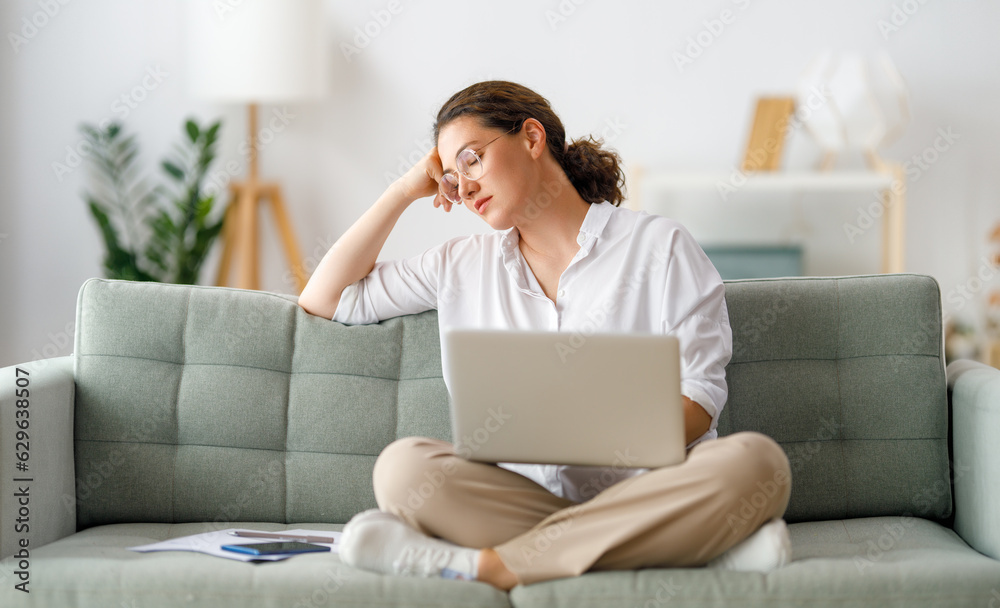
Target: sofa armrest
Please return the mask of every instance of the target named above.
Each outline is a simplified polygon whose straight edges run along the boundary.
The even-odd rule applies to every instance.
[[[955,510],[954,530],[971,546],[980,552],[996,559],[1000,559],[1000,504],[1000,454],[997,448],[997,439],[1000,435],[1000,370],[974,361],[960,360],[950,364],[946,370],[951,396]]]
[[[74,442],[74,411],[75,389],[73,356],[67,356],[0,368],[0,513],[4,514],[0,527],[0,560],[20,551],[26,538],[29,551],[74,533],[76,529]],[[18,408],[17,400],[25,395],[27,389],[27,407]],[[27,442],[20,442],[17,433],[20,429],[27,432]],[[24,471],[17,469],[25,455]],[[27,409],[28,415],[16,413]]]

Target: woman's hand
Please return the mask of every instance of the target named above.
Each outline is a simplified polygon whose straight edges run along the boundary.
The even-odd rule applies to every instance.
[[[440,194],[439,183],[443,175],[443,169],[436,145],[419,161],[402,176],[397,181],[405,196],[410,200],[414,200],[434,195],[434,207],[444,207],[445,212],[450,212],[453,203]]]

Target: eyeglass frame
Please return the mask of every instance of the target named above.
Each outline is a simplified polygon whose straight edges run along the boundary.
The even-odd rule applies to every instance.
[[[482,160],[479,155],[485,148],[499,139],[517,130],[522,126],[524,121],[522,120],[505,133],[499,135],[476,150],[465,148],[456,154],[456,172],[445,171],[439,184],[439,193],[448,201],[455,204],[460,204],[463,197],[459,191],[460,181],[455,185],[455,189],[458,196],[458,200],[453,200],[446,195],[443,189],[443,185],[449,176],[453,176],[457,180],[459,175],[469,180],[481,178],[485,173],[485,167]],[[458,167],[458,157],[466,151],[470,152],[475,158],[479,165],[483,167],[483,171],[478,177],[474,178],[462,172]]]

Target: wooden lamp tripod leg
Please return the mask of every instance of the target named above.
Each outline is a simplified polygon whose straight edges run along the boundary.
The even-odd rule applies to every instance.
[[[227,282],[233,255],[242,258],[239,269],[237,286],[242,289],[260,289],[259,272],[258,203],[263,197],[269,201],[279,228],[279,232],[299,293],[304,287],[308,279],[289,218],[277,183],[258,181],[256,137],[257,129],[257,104],[249,104],[250,158],[250,172],[248,181],[230,185],[231,202],[227,210],[223,230],[223,250],[216,281],[216,285],[223,285]]]
[[[303,267],[303,263],[298,245],[291,226],[280,190],[276,183],[268,189],[268,198],[279,229],[279,233],[283,243],[286,255],[296,282],[298,292],[302,291],[306,284],[308,277]]]
[[[260,192],[256,183],[252,182],[245,185],[241,196],[238,200],[239,210],[239,230],[238,239],[240,243],[240,254],[242,258],[240,266],[239,277],[237,286],[242,289],[259,290],[258,243],[258,212],[257,208]]]
[[[215,283],[218,287],[227,284],[235,244],[236,232],[233,224],[238,221],[239,213],[237,203],[240,192],[239,186],[230,183],[230,202],[225,213],[221,238],[223,247]]]

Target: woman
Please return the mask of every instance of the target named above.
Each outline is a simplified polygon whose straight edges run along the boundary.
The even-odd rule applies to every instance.
[[[379,572],[480,580],[500,589],[603,569],[629,569],[647,566],[711,566],[766,571],[785,564],[790,554],[787,530],[782,519],[791,487],[788,461],[779,445],[763,434],[744,432],[717,439],[716,424],[726,399],[725,366],[731,357],[732,341],[722,279],[684,227],[666,218],[620,208],[624,180],[617,156],[592,139],[567,142],[563,125],[542,96],[516,83],[489,80],[457,92],[440,110],[434,128],[436,147],[387,190],[329,250],[300,296],[299,304],[308,312],[345,323],[367,323],[437,308],[440,326],[575,332],[643,332],[676,334],[682,347],[682,386],[688,454],[684,464],[655,470],[477,463],[459,457],[451,443],[425,438],[405,438],[388,445],[377,460],[372,477],[379,509],[358,514],[345,526],[341,558],[350,565]],[[492,233],[456,238],[409,260],[375,263],[382,246],[404,209],[414,201],[428,196],[447,212],[460,204],[493,227]]]

